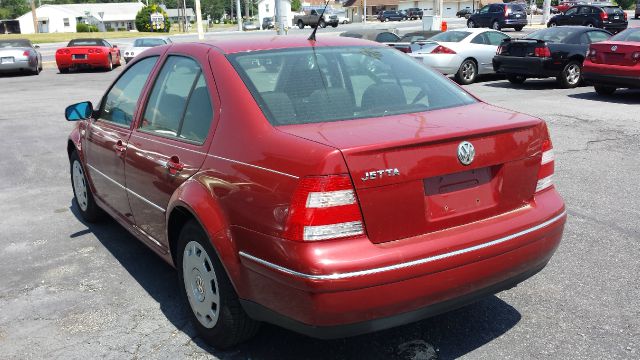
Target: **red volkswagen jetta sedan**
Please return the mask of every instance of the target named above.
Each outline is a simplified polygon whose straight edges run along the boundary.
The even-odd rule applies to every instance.
[[[566,218],[564,203],[553,186],[554,154],[545,121],[483,103],[444,77],[388,46],[352,38],[328,37],[316,41],[290,36],[169,45],[151,49],[135,59],[110,86],[95,109],[89,101],[70,106],[66,111],[67,120],[79,120],[68,141],[72,183],[78,209],[87,221],[95,221],[103,210],[178,270],[182,292],[192,311],[194,325],[208,342],[219,348],[230,347],[252,336],[262,320],[318,338],[344,337],[405,324],[464,305],[479,298],[511,287],[543,269],[559,244]]]

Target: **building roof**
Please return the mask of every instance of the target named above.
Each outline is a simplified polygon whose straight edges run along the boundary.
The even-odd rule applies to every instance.
[[[182,13],[182,9],[166,9],[166,12],[169,17],[176,17],[183,16]],[[189,17],[195,17],[195,13],[192,8],[187,8],[186,11],[186,16]]]
[[[86,17],[86,12],[89,12],[92,17],[102,21],[113,21],[134,20],[139,10],[144,7],[144,4],[140,2],[129,2],[125,3],[94,3],[72,4],[63,4],[59,5],[47,4],[41,6],[36,9],[37,16],[40,17],[39,12],[45,10],[57,10],[68,14],[74,17]],[[104,13],[102,19],[99,14],[102,12]],[[22,16],[29,15],[30,17],[31,12],[29,12]]]

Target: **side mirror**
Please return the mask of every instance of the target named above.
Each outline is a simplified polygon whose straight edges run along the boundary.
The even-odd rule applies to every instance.
[[[67,121],[71,121],[86,120],[90,118],[93,113],[93,107],[91,102],[87,101],[86,102],[82,102],[71,105],[66,108],[65,112],[65,116]]]
[[[34,45],[35,50],[36,49],[39,49],[41,47],[38,45]]]

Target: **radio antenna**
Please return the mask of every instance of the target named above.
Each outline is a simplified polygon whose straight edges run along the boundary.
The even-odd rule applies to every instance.
[[[322,12],[319,17],[315,27],[313,31],[309,37],[308,40],[312,41],[316,41],[316,33],[320,23],[324,18],[324,14],[328,5],[329,1],[330,0],[325,1],[325,5]]]

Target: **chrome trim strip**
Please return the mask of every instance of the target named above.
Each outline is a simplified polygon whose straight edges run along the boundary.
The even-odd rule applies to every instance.
[[[566,215],[566,211],[542,223],[528,229],[485,243],[451,252],[425,258],[416,260],[383,267],[353,272],[324,275],[317,275],[301,273],[266,261],[241,251],[238,255],[263,265],[267,267],[287,274],[306,279],[315,280],[335,280],[363,276],[368,275],[411,267],[467,253],[475,251],[509,241],[511,240],[538,230],[547,226],[557,221]]]
[[[124,186],[115,180],[106,175],[91,165],[87,163],[86,165],[92,170],[99,174],[119,187],[123,189],[129,193],[135,196],[146,203],[165,214],[166,210],[140,195]]]
[[[218,159],[227,161],[247,166],[266,171],[285,176],[297,179],[300,177],[294,175],[267,168],[247,163],[242,162],[235,160],[222,157],[215,155],[209,154],[207,155]]]
[[[191,152],[202,155],[207,155],[207,153],[187,148],[172,144],[168,142],[165,142],[149,138],[150,137],[141,136],[137,134],[134,132],[132,132],[131,136],[141,139],[147,140],[153,142],[163,145],[167,145],[175,148]]]

